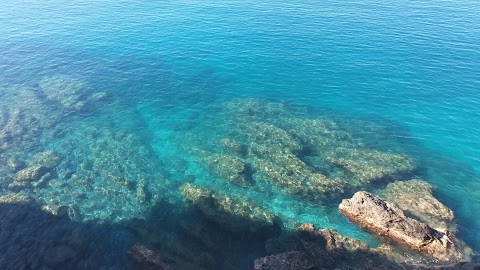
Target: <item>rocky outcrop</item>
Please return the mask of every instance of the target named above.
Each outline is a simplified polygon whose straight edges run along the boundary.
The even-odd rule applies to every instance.
[[[155,270],[168,270],[167,265],[163,263],[160,259],[155,253],[155,252],[142,245],[138,244],[135,244],[128,252],[129,257],[137,263],[141,265],[142,265],[142,269]]]
[[[426,224],[406,216],[402,210],[394,204],[376,197],[368,192],[361,191],[354,194],[353,198],[343,200],[339,207],[339,211],[357,225],[373,233],[387,238],[408,248],[422,252],[440,261],[447,262],[453,262],[469,258],[463,252],[461,242],[451,233],[438,231],[430,227]]]
[[[292,251],[265,257],[255,260],[254,265],[254,270],[309,270],[318,269],[310,260],[308,256],[301,252],[295,251]]]
[[[181,187],[181,191],[187,202],[195,208],[199,210],[204,214],[206,218],[220,225],[227,230],[236,231],[240,231],[257,232],[263,234],[268,234],[274,232],[276,225],[276,216],[247,200],[241,198],[237,198],[221,193],[191,184],[187,184]]]
[[[433,187],[428,183],[420,179],[413,179],[406,181],[398,181],[388,184],[387,186],[380,195],[389,201],[395,203],[404,211],[408,214],[436,229],[443,231],[447,230],[452,231],[456,231],[456,225],[454,219],[454,212],[447,207],[435,198],[432,194]]]

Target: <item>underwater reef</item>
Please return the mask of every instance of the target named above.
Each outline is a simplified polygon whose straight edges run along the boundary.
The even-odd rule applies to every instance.
[[[67,75],[44,76],[30,85],[11,85],[0,102],[0,237],[2,241],[0,268],[9,269],[261,269],[419,269],[470,261],[469,247],[455,236],[457,226],[453,211],[433,196],[434,186],[416,176],[417,163],[403,151],[389,151],[376,148],[369,139],[358,135],[333,119],[299,106],[260,99],[240,98],[202,103],[202,114],[191,101],[192,113],[184,123],[174,118],[175,106],[169,105],[159,123],[176,125],[173,131],[161,140],[149,128],[140,110],[104,89],[98,89],[80,77]],[[336,228],[316,225],[348,223],[337,211],[339,203],[341,211],[356,224],[372,232],[378,244],[374,246],[341,233],[342,224]],[[168,155],[159,154],[158,145],[171,148]],[[185,102],[180,94],[171,104]],[[348,207],[341,200],[353,196]],[[360,201],[371,203],[360,211]],[[369,191],[364,196],[358,200],[358,191]],[[411,229],[403,232],[398,227]]]

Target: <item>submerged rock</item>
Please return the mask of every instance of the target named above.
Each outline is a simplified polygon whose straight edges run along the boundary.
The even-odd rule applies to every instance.
[[[334,165],[342,167],[356,177],[359,181],[369,183],[382,180],[398,179],[413,171],[415,167],[414,163],[407,157],[403,155],[387,153],[373,150],[338,148],[327,155],[326,160]]]
[[[246,147],[238,142],[232,139],[228,138],[225,138],[220,141],[220,142],[222,146],[225,150],[234,154],[240,155],[244,155],[246,151]]]
[[[398,181],[388,184],[381,194],[384,197],[389,201],[396,203],[402,210],[432,227],[438,230],[445,231],[445,230],[456,231],[456,225],[454,219],[454,212],[439,201],[432,195],[432,185],[420,179],[413,179],[406,181]]]
[[[343,200],[339,207],[339,211],[357,225],[370,231],[375,234],[382,236],[407,247],[424,253],[438,260],[445,262],[455,262],[460,260],[469,259],[462,249],[462,243],[450,232],[440,232],[430,227],[426,224],[405,216],[404,212],[397,206],[389,202],[374,196],[367,192],[361,191],[354,194],[353,198]]]
[[[28,182],[36,181],[40,180],[40,179],[43,175],[47,173],[48,169],[48,168],[42,165],[38,164],[36,164],[28,167],[17,172],[14,177],[15,180],[20,182],[25,181],[30,181]]]
[[[13,194],[9,194],[1,196],[0,197],[0,204],[30,204],[34,203],[34,199],[28,196],[27,196],[14,193]]]
[[[59,165],[61,161],[61,158],[58,153],[55,152],[50,150],[51,151],[47,151],[41,152],[35,155],[30,163],[31,164],[39,165],[43,166],[48,169],[52,169]]]
[[[104,92],[96,92],[92,94],[89,86],[83,81],[79,79],[63,75],[59,75],[55,76],[48,76],[43,78],[39,83],[39,85],[44,94],[50,99],[58,102],[66,109],[78,111],[83,109],[89,102],[95,102],[106,98],[107,94]]]
[[[216,176],[227,180],[236,185],[246,187],[252,185],[252,182],[250,178],[247,173],[247,166],[241,159],[234,156],[217,154],[207,157],[205,161],[212,174]]]
[[[187,184],[181,187],[181,191],[186,200],[194,207],[198,209],[210,220],[219,224],[225,229],[233,231],[243,231],[263,233],[271,233],[275,230],[276,224],[275,225],[276,216],[269,212],[259,207],[247,200],[236,198],[201,187],[191,184]]]
[[[7,161],[7,168],[9,172],[15,173],[22,169],[26,167],[26,163],[18,159],[14,158],[9,158]]]
[[[155,253],[155,252],[142,245],[138,244],[135,244],[128,252],[129,257],[132,259],[136,262],[142,265],[145,269],[152,270],[168,270],[167,265],[163,263]]]
[[[308,256],[301,252],[295,251],[291,251],[275,255],[269,256],[255,260],[254,265],[254,270],[309,270],[318,269],[310,260]]]
[[[68,206],[60,205],[45,205],[40,208],[44,211],[49,213],[57,217],[64,217],[68,216],[69,212],[69,208]]]

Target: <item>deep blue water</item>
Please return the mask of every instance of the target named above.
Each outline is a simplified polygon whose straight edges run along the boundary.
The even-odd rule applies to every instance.
[[[283,103],[295,115],[308,118],[323,117],[335,121],[341,128],[362,139],[369,148],[408,155],[418,167],[410,177],[419,177],[436,186],[434,196],[454,211],[459,227],[459,236],[478,254],[480,248],[480,80],[480,2],[472,0],[458,1],[294,1],[130,1],[23,1],[3,0],[0,4],[0,108],[5,116],[0,119],[0,128],[6,129],[9,109],[21,106],[35,118],[19,125],[24,135],[5,139],[14,146],[0,149],[1,194],[27,194],[42,204],[59,204],[78,208],[75,221],[58,221],[58,234],[71,235],[73,229],[84,230],[90,243],[100,242],[97,247],[87,244],[64,263],[78,262],[76,267],[88,269],[117,269],[123,264],[125,250],[141,238],[131,223],[145,219],[154,235],[160,226],[164,237],[175,239],[179,223],[196,217],[184,212],[179,187],[188,182],[245,196],[284,218],[337,229],[342,233],[376,245],[376,240],[350,223],[336,212],[336,200],[332,204],[294,198],[267,185],[254,189],[244,189],[221,181],[202,166],[203,150],[218,152],[214,140],[237,134],[230,129],[230,118],[220,106],[237,99],[257,98],[263,102]],[[41,101],[53,99],[41,91],[41,79],[64,74],[88,83],[90,93],[104,91],[108,97],[99,103],[90,103],[81,111],[64,110],[58,103],[42,111],[29,100],[17,96],[21,89],[32,89]],[[17,189],[8,188],[13,176],[5,171],[7,160],[13,157],[28,163],[37,152],[55,150],[63,160],[47,184]],[[253,259],[264,255],[261,241],[246,248],[250,240],[233,238],[228,252],[242,254],[231,264],[248,270]],[[138,204],[127,188],[112,195],[118,180],[126,186],[145,184],[148,204]],[[34,231],[35,223],[23,218],[12,218],[12,224],[21,223]],[[11,251],[0,243],[1,256],[5,265]],[[41,126],[36,118],[56,119],[52,125]],[[48,242],[52,234],[46,234],[33,242]],[[160,252],[170,248],[157,244],[168,240],[161,240],[153,244]],[[123,179],[107,182],[110,173]],[[27,240],[17,242],[18,247],[32,245]],[[14,235],[20,228],[13,225],[10,229]],[[50,263],[51,270],[61,264]],[[52,240],[66,245],[64,240]]]

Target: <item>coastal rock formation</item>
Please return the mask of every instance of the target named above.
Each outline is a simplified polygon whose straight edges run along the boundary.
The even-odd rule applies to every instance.
[[[269,256],[255,260],[254,265],[254,270],[309,270],[318,269],[310,260],[308,256],[302,252],[294,251],[290,251],[292,252],[287,252],[276,255]]]
[[[128,254],[130,258],[144,267],[144,268],[141,269],[156,270],[168,270],[167,265],[163,263],[160,259],[155,253],[155,252],[142,245],[138,244],[135,244],[128,252]]]
[[[210,220],[219,224],[224,228],[234,231],[240,231],[257,232],[263,234],[268,234],[273,232],[276,226],[275,222],[276,218],[273,214],[259,207],[247,200],[233,197],[191,184],[187,184],[181,187],[181,191],[188,203],[199,210]]]
[[[310,262],[315,266],[310,269],[407,269],[399,266],[399,262],[388,259],[385,254],[369,247],[367,243],[342,235],[337,231],[333,229],[316,229],[313,224],[302,224],[298,230],[289,232],[268,241],[266,247],[267,254],[281,254],[292,251],[299,251],[307,257],[303,260]],[[271,260],[277,258],[276,256],[271,256]]]
[[[357,225],[370,231],[375,234],[382,236],[407,247],[424,253],[440,261],[447,262],[455,262],[466,258],[466,256],[462,251],[462,247],[460,242],[452,233],[438,231],[421,222],[406,216],[402,210],[396,205],[381,199],[367,192],[361,191],[354,194],[353,198],[343,200],[339,207],[339,211]]]
[[[456,231],[456,225],[454,219],[454,212],[447,207],[435,198],[432,194],[433,187],[428,183],[420,179],[414,179],[406,181],[398,181],[389,183],[380,195],[389,201],[395,203],[404,211],[408,214],[436,229],[443,231],[448,230],[453,232]]]

